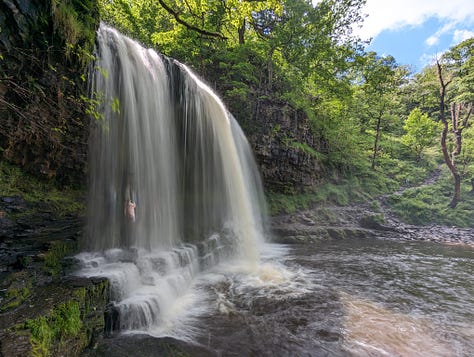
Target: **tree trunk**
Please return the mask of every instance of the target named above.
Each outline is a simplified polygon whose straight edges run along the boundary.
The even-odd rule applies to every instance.
[[[445,82],[442,73],[442,69],[441,64],[437,62],[438,77],[440,84],[440,120],[443,124],[443,128],[441,138],[441,146],[444,160],[450,171],[454,179],[454,191],[452,199],[448,207],[454,208],[458,203],[460,199],[460,189],[461,179],[460,175],[457,170],[455,160],[457,149],[461,148],[457,146],[461,144],[456,139],[456,148],[453,153],[454,155],[453,160],[448,151],[446,142],[449,129],[448,124],[445,113],[445,101],[446,89],[451,81]],[[453,130],[457,130],[455,125]],[[453,110],[451,115],[453,116]],[[452,116],[452,120],[456,120],[453,118]]]
[[[244,43],[245,45],[245,29],[246,23],[245,19],[244,19],[241,27],[238,28],[238,32],[239,44],[243,45]]]
[[[449,153],[447,149],[446,141],[448,132],[448,124],[446,120],[443,123],[443,128],[441,138],[441,146],[444,159],[445,162],[448,167],[449,168],[454,179],[454,193],[451,201],[449,207],[455,208],[460,199],[460,187],[461,179],[454,162],[451,159]]]
[[[371,168],[373,170],[375,170],[377,153],[378,153],[378,144],[380,137],[380,133],[382,114],[383,116],[383,109],[379,114],[377,122],[376,131],[374,142],[373,151],[372,161]]]
[[[453,173],[454,181],[454,193],[451,201],[449,205],[449,207],[454,208],[456,207],[460,200],[461,194],[461,176],[458,174],[460,173]]]

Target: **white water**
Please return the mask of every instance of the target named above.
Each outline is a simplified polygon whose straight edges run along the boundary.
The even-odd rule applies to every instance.
[[[112,300],[120,315],[119,328],[123,331],[145,331],[159,333],[172,333],[181,316],[191,316],[205,297],[199,295],[193,285],[199,273],[219,263],[235,261],[248,272],[259,270],[259,248],[264,242],[263,197],[260,179],[249,145],[239,126],[216,95],[184,65],[163,57],[102,24],[98,32],[97,59],[92,77],[93,97],[102,103],[97,109],[102,117],[93,124],[90,140],[90,183],[87,232],[84,243],[84,252],[77,257],[82,265],[78,275],[108,277],[112,285]],[[125,217],[125,203],[129,198],[136,202],[136,219],[133,223]]]

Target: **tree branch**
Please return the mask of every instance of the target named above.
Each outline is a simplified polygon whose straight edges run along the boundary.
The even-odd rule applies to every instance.
[[[216,32],[211,32],[197,27],[193,25],[188,23],[181,18],[179,12],[178,12],[174,10],[163,1],[165,0],[158,0],[158,1],[163,8],[170,14],[175,18],[176,22],[177,22],[182,25],[189,29],[197,32],[203,35],[219,38],[225,40],[228,38],[226,37],[220,33]]]

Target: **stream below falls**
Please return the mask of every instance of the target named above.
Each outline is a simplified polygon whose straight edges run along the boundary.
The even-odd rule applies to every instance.
[[[146,331],[130,330],[104,339],[97,349],[89,351],[89,355],[116,356],[152,356],[165,355],[168,347],[172,345],[191,356],[428,356],[474,356],[474,249],[468,247],[420,242],[401,242],[371,239],[348,239],[344,240],[327,240],[305,245],[266,244],[263,248],[262,261],[257,270],[249,272],[237,263],[216,266],[197,275],[182,297],[176,300],[177,312],[164,328]]]

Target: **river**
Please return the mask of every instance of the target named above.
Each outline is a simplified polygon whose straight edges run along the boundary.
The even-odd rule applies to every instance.
[[[343,240],[327,240],[301,245],[266,244],[263,249],[262,262],[257,272],[251,273],[236,265],[217,266],[199,275],[186,294],[175,304],[180,313],[173,313],[174,319],[165,328],[147,331],[149,338],[136,331],[106,339],[98,355],[123,355],[137,353],[141,356],[155,356],[159,341],[177,345],[192,356],[411,356],[471,356],[474,352],[474,250],[470,248],[423,242],[400,242],[375,239],[347,239]],[[167,340],[162,339],[168,335],[177,340]]]

